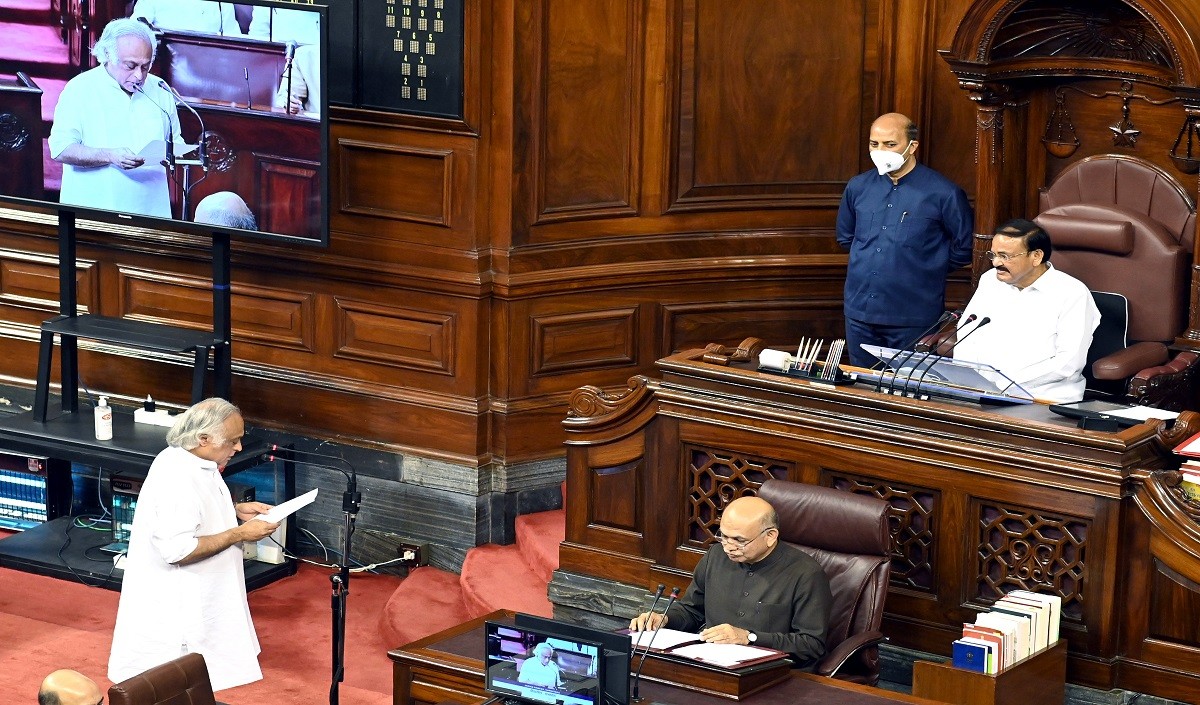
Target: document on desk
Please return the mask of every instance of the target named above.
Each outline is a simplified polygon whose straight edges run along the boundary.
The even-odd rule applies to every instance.
[[[270,523],[277,523],[283,520],[300,509],[314,502],[319,490],[315,488],[310,491],[281,504],[275,506],[265,514],[260,514],[257,518]]]
[[[1120,409],[1105,411],[1103,414],[1143,421],[1153,418],[1155,419],[1172,420],[1179,416],[1178,412],[1171,411],[1145,406],[1132,406],[1126,409]]]
[[[651,651],[666,651],[684,644],[701,643],[700,634],[665,628],[661,628],[657,630],[650,630],[639,632],[634,632],[630,634],[634,647],[644,649],[649,645]]]
[[[725,668],[734,668],[749,662],[782,657],[779,651],[744,645],[731,644],[699,643],[673,649],[671,653],[675,655]]]

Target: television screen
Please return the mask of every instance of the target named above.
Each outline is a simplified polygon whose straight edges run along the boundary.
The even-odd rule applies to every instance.
[[[0,138],[9,149],[0,149],[0,200],[75,212],[79,217],[201,233],[215,232],[318,245],[328,244],[328,199],[327,7],[302,1],[256,0],[234,3],[211,0],[138,0],[128,3],[58,3],[61,9],[26,13],[0,25],[9,58],[0,59]],[[109,6],[128,8],[128,16],[98,17]]]
[[[485,622],[485,689],[498,697],[536,703],[544,702],[560,705],[603,705],[601,683],[603,676],[603,661],[600,657],[601,646],[597,643],[569,639],[552,632],[494,622]]]
[[[615,632],[528,614],[517,613],[514,620],[517,627],[525,627],[561,635],[567,638],[599,643],[603,649],[604,675],[602,685],[604,696],[604,705],[629,705],[631,659],[632,655],[632,641],[628,632]]]

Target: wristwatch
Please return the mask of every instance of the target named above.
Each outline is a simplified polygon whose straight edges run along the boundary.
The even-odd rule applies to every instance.
[[[748,632],[748,642],[752,644],[756,642],[758,637],[756,633],[752,632]]]

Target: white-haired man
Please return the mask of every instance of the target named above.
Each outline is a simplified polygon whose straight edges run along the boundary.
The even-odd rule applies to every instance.
[[[156,41],[153,33],[144,23],[131,19],[118,19],[108,23],[92,51],[100,65],[67,81],[56,106],[49,141],[50,157],[64,164],[60,200],[67,204],[170,218],[172,214],[166,168],[160,161],[165,158],[168,135],[176,153],[185,152],[175,101],[164,81],[148,73],[155,57]],[[161,141],[164,147],[153,150],[153,160],[139,155],[146,146]]]
[[[525,660],[521,665],[517,680],[521,683],[549,688],[558,688],[563,686],[560,667],[553,661],[554,649],[548,642],[541,642],[534,647],[532,657]]]
[[[168,447],[154,459],[140,492],[132,526],[108,670],[109,680],[119,682],[192,651],[204,655],[214,690],[229,688],[262,679],[257,657],[260,649],[247,604],[241,542],[259,540],[271,534],[278,525],[255,518],[271,508],[257,501],[234,505],[220,472],[240,448],[245,425],[237,407],[218,397],[195,404],[178,418],[166,436]]]

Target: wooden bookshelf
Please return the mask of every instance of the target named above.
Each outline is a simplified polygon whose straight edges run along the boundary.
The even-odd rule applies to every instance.
[[[955,667],[949,662],[914,661],[912,695],[960,705],[1028,705],[1032,703],[1062,703],[1064,699],[1067,649],[1065,640],[1061,639],[1054,644],[994,674],[986,674]]]

